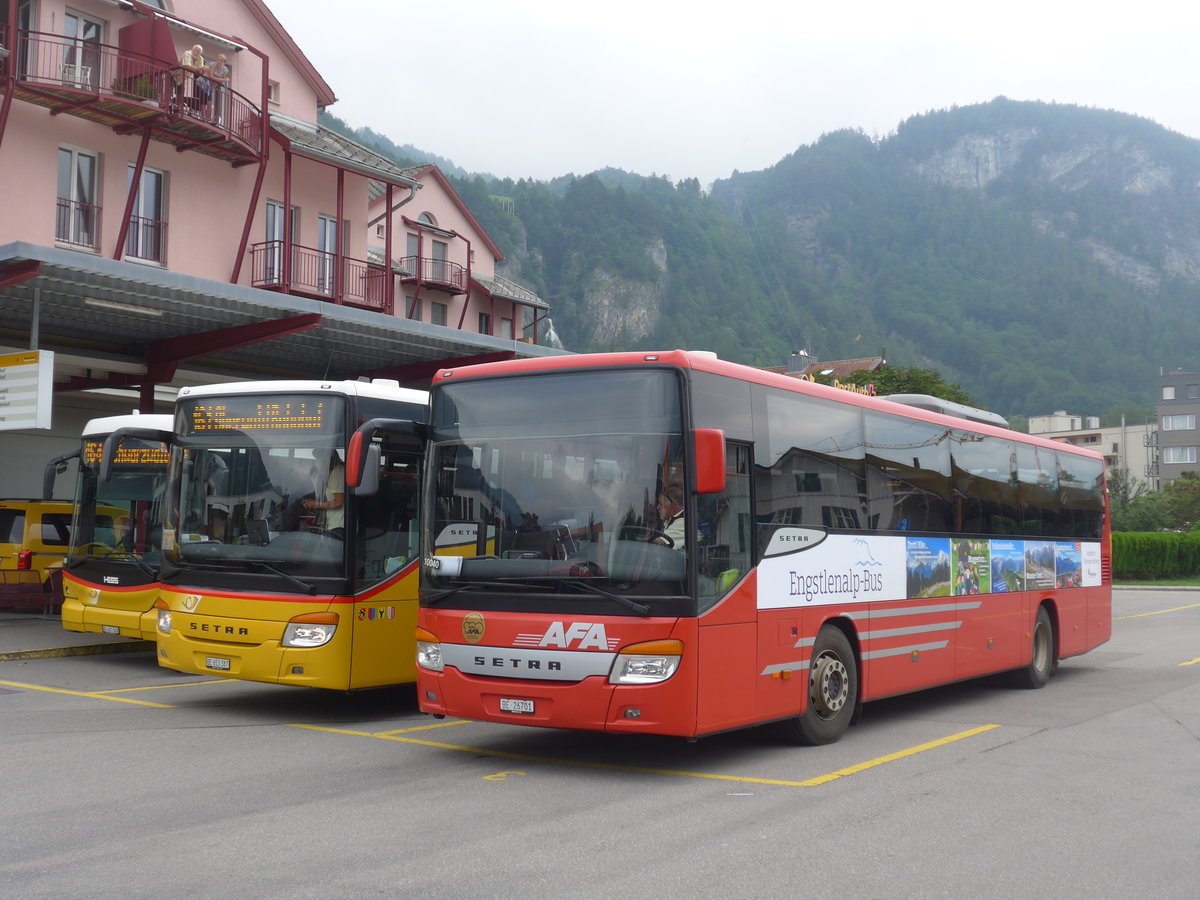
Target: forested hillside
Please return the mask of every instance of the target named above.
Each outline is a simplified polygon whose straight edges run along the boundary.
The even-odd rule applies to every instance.
[[[914,117],[883,141],[850,130],[831,134],[758,173],[736,173],[703,192],[696,180],[670,181],[610,170],[548,183],[451,176],[456,187],[507,256],[505,275],[529,285],[551,302],[556,330],[569,350],[692,347],[755,365],[780,365],[791,350],[804,348],[821,359],[872,356],[885,347],[891,364],[936,368],[984,405],[1007,415],[1040,415],[1059,408],[1091,416],[1117,407],[1152,407],[1159,367],[1200,369],[1200,143],[1129,115],[1068,106],[1000,100]],[[380,147],[378,135],[349,132],[407,163],[426,161],[416,150]]]

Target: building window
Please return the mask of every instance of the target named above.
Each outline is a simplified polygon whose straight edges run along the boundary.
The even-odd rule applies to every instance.
[[[1162,400],[1174,400],[1176,391],[1175,386],[1164,386],[1162,389]]]
[[[507,338],[515,338],[513,330],[513,319],[511,318],[502,317],[500,331],[500,336]]]
[[[268,82],[267,95],[268,102],[276,105],[280,103],[280,86],[277,81],[269,80]]]
[[[417,234],[410,232],[406,234],[406,252],[402,264],[403,269],[410,275],[416,275],[419,271],[420,264],[419,259],[420,242]]]
[[[376,237],[383,238],[385,237],[385,225],[379,223],[376,227]]]
[[[1200,399],[1200,384],[1190,384],[1186,386],[1186,399]]]
[[[445,326],[447,323],[447,314],[448,310],[446,304],[438,302],[431,302],[431,324]]]
[[[422,301],[419,299],[407,298],[408,318],[417,321],[423,321],[422,312]]]
[[[256,257],[255,285],[282,283],[283,273],[285,228],[284,205],[276,201],[267,201],[265,208],[265,243],[261,257],[261,270]],[[293,205],[291,212],[291,230],[290,239],[294,245],[298,239],[299,208]]]
[[[338,251],[338,237],[337,218],[325,215],[318,215],[317,230],[317,279],[315,287],[320,293],[333,294],[336,289],[336,255]]]
[[[59,147],[58,170],[56,232],[56,242],[94,250],[99,250],[100,209],[97,195],[99,160],[96,154],[70,147]]]
[[[129,221],[124,254],[130,258],[166,264],[166,243],[167,225],[165,219],[165,172],[144,167],[137,189],[133,208]],[[136,167],[132,163],[128,169],[128,180],[132,181]]]
[[[431,280],[438,282],[445,283],[449,281],[447,262],[448,252],[448,245],[445,241],[431,240],[432,254]]]
[[[99,83],[100,71],[100,48],[104,35],[104,23],[68,9],[63,16],[65,44],[63,49],[61,78],[64,85],[93,91]]]
[[[491,335],[491,318],[490,314],[480,312],[478,319],[478,333]]]
[[[1186,430],[1194,430],[1196,426],[1196,418],[1194,414],[1192,415],[1169,415],[1163,416],[1162,427],[1163,431]]]
[[[1119,451],[1119,447],[1118,443],[1113,443],[1112,446],[1112,450],[1111,452],[1115,454],[1120,452]]]
[[[1162,450],[1162,460],[1164,464],[1184,464],[1195,463],[1197,460],[1197,449],[1194,445],[1189,447],[1164,447]]]

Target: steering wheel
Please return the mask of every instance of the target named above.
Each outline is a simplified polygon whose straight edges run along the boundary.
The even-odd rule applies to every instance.
[[[645,526],[626,525],[622,528],[620,534],[622,538],[635,541],[664,544],[669,548],[675,548],[674,539],[661,530]]]
[[[332,531],[319,526],[307,526],[306,533],[313,535],[319,535],[338,540],[344,540],[344,537]]]
[[[115,551],[113,548],[101,542],[93,541],[82,545],[76,549],[80,553],[84,555],[112,555]],[[98,553],[93,551],[103,551],[103,554]]]

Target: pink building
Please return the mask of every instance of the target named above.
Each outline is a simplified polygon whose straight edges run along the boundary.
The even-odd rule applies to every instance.
[[[318,110],[336,102],[332,90],[261,0],[0,0],[0,269],[0,354],[31,349],[55,350],[55,408],[82,410],[53,426],[54,434],[77,439],[80,416],[107,413],[103,391],[137,391],[132,404],[150,412],[182,384],[238,378],[384,376],[418,387],[443,363],[562,353],[541,343],[549,333],[547,306],[535,293],[495,275],[502,254],[436,167],[402,169],[384,156],[317,125]],[[58,446],[40,444],[29,456],[43,459]]]

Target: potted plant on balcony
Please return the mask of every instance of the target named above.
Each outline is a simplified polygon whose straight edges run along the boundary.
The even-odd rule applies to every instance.
[[[141,101],[158,101],[158,90],[148,73],[143,73],[133,77],[115,79],[111,87],[114,95],[129,99]]]

